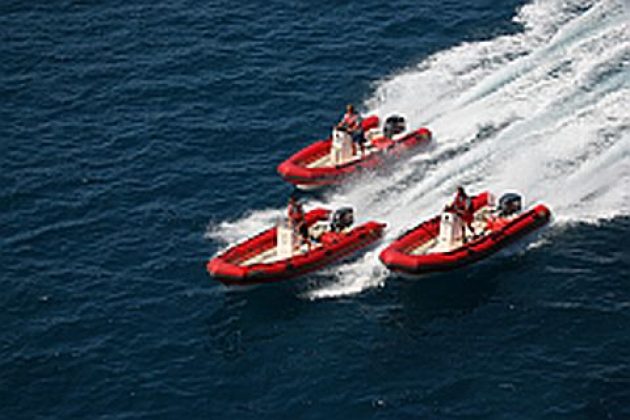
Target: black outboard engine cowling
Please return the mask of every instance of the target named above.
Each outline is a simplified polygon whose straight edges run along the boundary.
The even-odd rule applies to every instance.
[[[521,196],[515,193],[506,193],[500,198],[498,206],[501,216],[509,216],[516,213],[520,212],[522,208],[522,201]]]
[[[338,232],[350,227],[354,222],[354,217],[353,210],[350,206],[337,209],[333,215],[331,226],[331,231]]]
[[[406,127],[406,123],[404,117],[397,115],[393,115],[388,117],[385,121],[383,128],[383,132],[384,136],[391,139],[393,135],[399,134],[405,131]]]

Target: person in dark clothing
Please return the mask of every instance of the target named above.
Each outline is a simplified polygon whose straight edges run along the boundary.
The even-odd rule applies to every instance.
[[[300,235],[302,239],[307,245],[310,251],[311,244],[308,231],[308,227],[306,223],[304,212],[302,205],[292,196],[289,200],[287,208],[287,214],[290,224],[295,232],[296,232]]]
[[[474,235],[474,231],[472,227],[472,223],[474,218],[474,210],[471,199],[466,193],[462,186],[458,186],[457,189],[456,195],[453,201],[450,206],[447,206],[447,210],[451,211],[458,215],[462,220],[464,224],[462,235],[465,243],[466,241],[466,235],[465,226],[467,226]]]
[[[360,148],[362,156],[365,152],[365,138],[362,126],[362,120],[352,104],[348,104],[346,107],[346,112],[337,126],[338,129],[343,129],[351,136],[353,141]]]

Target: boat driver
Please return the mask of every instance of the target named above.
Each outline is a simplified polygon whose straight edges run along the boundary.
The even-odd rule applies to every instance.
[[[454,200],[450,206],[447,206],[447,211],[451,211],[459,216],[472,233],[475,234],[472,224],[474,216],[474,210],[471,199],[466,193],[463,186],[459,185],[457,189],[456,195]],[[464,242],[466,242],[465,227],[463,229],[463,234]]]
[[[291,196],[288,203],[287,210],[287,214],[290,225],[294,232],[298,233],[302,239],[303,242],[307,244],[309,251],[311,248],[311,244],[308,231],[308,227],[306,223],[304,212],[302,205],[294,198],[296,197]]]
[[[362,156],[365,151],[365,139],[362,127],[362,120],[352,104],[348,104],[346,107],[346,112],[343,116],[341,121],[337,125],[337,129],[343,129],[351,136],[354,143],[359,146]]]

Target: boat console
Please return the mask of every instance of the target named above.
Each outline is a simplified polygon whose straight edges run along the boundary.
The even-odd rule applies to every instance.
[[[330,153],[330,160],[333,165],[342,165],[353,159],[353,144],[350,134],[345,130],[338,128],[334,128],[332,134],[332,141]]]

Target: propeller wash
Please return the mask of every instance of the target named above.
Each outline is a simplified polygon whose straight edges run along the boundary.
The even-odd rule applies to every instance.
[[[434,132],[436,146],[430,152],[413,157],[386,174],[367,175],[356,182],[326,196],[324,202],[307,204],[334,207],[353,204],[359,218],[381,220],[389,223],[384,243],[392,240],[403,231],[440,210],[453,194],[456,185],[463,184],[471,192],[489,189],[499,193],[508,189],[521,191],[527,202],[546,201],[556,216],[555,223],[592,222],[629,214],[630,160],[630,2],[619,0],[546,0],[529,3],[520,9],[515,19],[524,29],[520,32],[486,41],[466,43],[430,56],[414,68],[407,68],[385,80],[376,83],[374,96],[365,104],[369,114],[387,115],[397,113],[406,115],[411,126],[427,126]],[[307,292],[307,297],[312,299],[343,296],[381,285],[388,273],[379,264],[376,250],[350,263],[329,270],[338,280],[323,284]],[[224,222],[210,229],[210,236],[221,241],[233,242],[264,228],[282,213],[284,209],[269,209],[255,212],[238,221]]]

